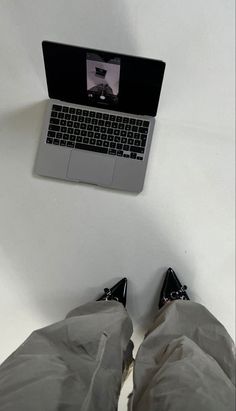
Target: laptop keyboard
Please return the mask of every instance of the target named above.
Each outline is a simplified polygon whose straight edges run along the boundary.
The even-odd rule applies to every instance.
[[[60,105],[53,105],[47,135],[46,143],[77,149],[87,150],[111,155],[139,160],[143,160],[149,127],[149,121],[112,114],[98,112],[87,109],[78,109],[71,107]]]

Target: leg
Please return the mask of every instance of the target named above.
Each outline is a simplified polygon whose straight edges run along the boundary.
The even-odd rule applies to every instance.
[[[137,354],[134,370],[134,391],[130,407],[134,411],[152,410],[171,411],[185,410],[198,411],[234,411],[234,381],[235,359],[233,343],[225,328],[220,324],[208,310],[201,305],[193,302],[178,300],[166,303],[160,311],[152,327],[149,331]]]
[[[34,332],[0,367],[0,408],[9,411],[51,411],[55,410],[110,411],[117,409],[117,402],[121,385],[123,356],[132,333],[132,324],[123,305],[116,301],[97,301],[82,306],[70,313],[65,320]]]

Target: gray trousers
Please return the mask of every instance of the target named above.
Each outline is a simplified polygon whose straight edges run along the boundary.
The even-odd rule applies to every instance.
[[[132,333],[132,323],[126,311],[120,303],[112,301],[99,301],[84,305],[70,312],[65,320],[33,332],[30,337],[0,366],[0,411],[112,411],[116,410],[121,384],[124,355]],[[226,330],[202,305],[192,302],[179,300],[166,305],[159,311],[152,327],[148,332],[138,352],[134,366],[134,389],[129,405],[130,411],[185,411],[234,411],[235,390],[234,386],[235,358],[234,345]]]

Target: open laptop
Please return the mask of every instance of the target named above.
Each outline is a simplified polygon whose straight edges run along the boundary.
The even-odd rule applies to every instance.
[[[133,192],[140,192],[143,186],[155,120],[165,68],[165,63],[158,60],[143,58],[116,53],[79,47],[44,41],[42,44],[49,98],[47,109],[35,165],[36,174],[65,180],[89,183],[105,187]]]

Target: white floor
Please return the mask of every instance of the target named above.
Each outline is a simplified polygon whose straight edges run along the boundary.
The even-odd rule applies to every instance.
[[[159,290],[165,269],[171,265],[188,286],[191,298],[206,305],[234,337],[234,50],[234,1],[190,0],[174,1],[106,0],[56,0],[35,2],[31,0],[2,0],[0,4],[0,273],[0,324],[1,330],[0,363],[28,336],[32,330],[61,319],[73,307],[97,297],[102,287],[111,285],[123,275],[129,278],[128,310],[137,329],[135,341],[139,341],[157,307]],[[46,104],[47,92],[40,44],[43,39],[163,59],[167,65],[144,191],[139,196],[37,177],[32,172]],[[126,394],[131,388],[131,381],[121,396],[120,410],[125,410]]]

